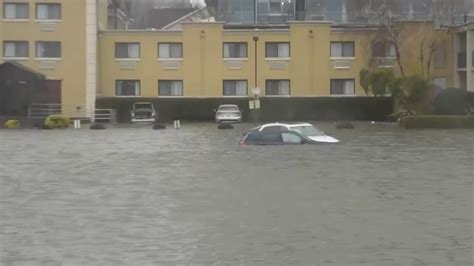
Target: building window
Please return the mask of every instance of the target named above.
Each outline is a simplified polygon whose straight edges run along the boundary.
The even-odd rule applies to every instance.
[[[246,58],[248,57],[247,52],[247,43],[224,43],[223,49],[223,57],[226,58]]]
[[[140,44],[138,43],[116,43],[115,50],[115,58],[120,59],[138,59],[140,56]]]
[[[333,95],[355,95],[355,83],[354,79],[331,79],[331,83],[330,94]]]
[[[158,46],[158,52],[159,58],[165,59],[172,58],[182,58],[183,54],[182,48],[182,44],[180,43],[159,43]]]
[[[248,94],[248,84],[246,80],[224,80],[223,85],[223,95],[226,96],[247,96]]]
[[[331,57],[337,58],[338,57],[355,57],[355,47],[354,42],[331,42]]]
[[[265,94],[271,96],[271,95],[278,96],[289,96],[290,94],[290,81],[288,80],[266,80],[266,83]]]
[[[36,5],[36,19],[41,20],[60,20],[61,18],[61,4],[42,3]]]
[[[158,83],[158,92],[159,96],[183,96],[183,81],[179,80],[159,80]]]
[[[434,52],[434,59],[435,67],[445,67],[446,63],[446,52],[445,47],[437,47]]]
[[[139,96],[140,94],[140,81],[138,80],[116,80],[116,95],[119,96]]]
[[[4,3],[3,8],[4,12],[3,13],[3,18],[6,19],[29,19],[29,5],[26,3]]]
[[[288,43],[267,42],[266,45],[266,51],[265,49],[266,54],[266,58],[289,58],[290,56],[290,44]]]
[[[447,81],[446,77],[435,77],[433,81],[433,84],[437,87],[441,89],[446,89],[447,87]]]
[[[372,53],[374,57],[383,58],[392,58],[396,57],[396,53],[394,44],[390,42],[386,42],[380,41],[379,42],[375,42],[373,45]]]
[[[39,58],[61,58],[61,43],[59,42],[49,42],[39,41],[41,42],[36,42],[36,57]]]
[[[27,58],[29,55],[29,51],[28,42],[26,41],[4,41],[3,46],[4,47],[3,56],[6,58]]]
[[[269,14],[278,15],[282,14],[282,10],[283,2],[279,1],[271,1],[273,2],[269,2]]]

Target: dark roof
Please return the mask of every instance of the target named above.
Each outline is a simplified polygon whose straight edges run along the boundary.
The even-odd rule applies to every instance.
[[[166,8],[162,9],[151,9],[148,16],[148,20],[145,25],[139,25],[140,28],[151,28],[160,29],[169,24],[196,10],[195,8]]]
[[[0,65],[0,76],[6,78],[8,77],[14,79],[42,79],[42,80],[46,78],[45,75],[30,68],[22,64],[17,62],[8,61]]]

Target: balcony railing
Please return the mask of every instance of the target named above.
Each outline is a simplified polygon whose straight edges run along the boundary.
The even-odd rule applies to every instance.
[[[377,57],[373,58],[375,65],[380,68],[389,68],[394,67],[394,66],[396,63],[396,58],[394,57]]]
[[[457,65],[458,69],[465,69],[467,65],[467,54],[464,52],[460,52],[459,54],[458,52],[457,59]]]

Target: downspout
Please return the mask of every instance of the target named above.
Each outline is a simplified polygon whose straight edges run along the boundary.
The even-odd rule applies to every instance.
[[[257,8],[258,10],[258,5],[257,0],[254,0],[254,23],[255,27],[257,25],[258,15],[257,16],[258,11]]]

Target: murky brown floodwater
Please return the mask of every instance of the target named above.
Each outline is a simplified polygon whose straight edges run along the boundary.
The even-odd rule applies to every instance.
[[[184,124],[181,130],[152,131],[149,127],[135,128],[128,127],[96,131],[84,130],[44,131],[36,130],[0,131],[0,265],[280,265],[441,265],[473,265],[473,132],[461,130],[404,131],[390,125],[357,124],[355,130],[338,131],[330,124],[320,125],[327,132],[343,141],[337,145],[266,147],[239,147],[240,132],[251,125],[239,125],[234,131],[217,131],[215,124]]]

